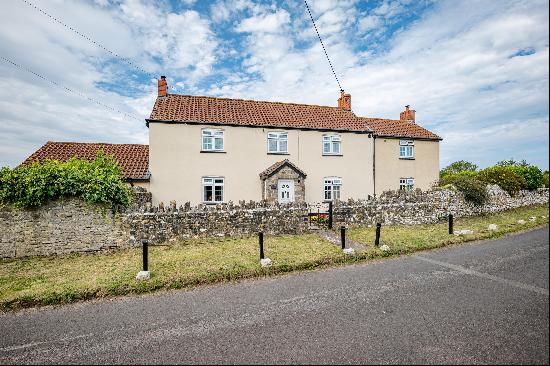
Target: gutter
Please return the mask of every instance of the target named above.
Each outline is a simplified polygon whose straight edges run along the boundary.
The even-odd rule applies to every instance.
[[[259,125],[249,124],[227,123],[222,123],[203,121],[169,121],[163,120],[145,119],[147,128],[150,123],[182,124],[199,124],[213,126],[226,126],[237,127],[260,128],[280,129],[299,130],[308,131],[331,132],[353,133],[362,134],[374,134],[374,131],[370,129],[359,130],[341,129],[316,128],[298,127],[289,126],[273,125]]]
[[[376,136],[377,135],[373,134],[373,195],[375,199],[376,197]]]

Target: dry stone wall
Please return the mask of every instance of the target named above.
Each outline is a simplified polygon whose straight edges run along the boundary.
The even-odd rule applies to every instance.
[[[39,256],[79,252],[98,251],[104,249],[126,247],[130,245],[128,228],[123,225],[121,217],[118,217],[96,205],[89,205],[77,198],[70,198],[49,203],[41,208],[31,210],[23,210],[6,207],[0,208],[0,258],[7,258],[31,256]]]
[[[200,205],[192,208],[189,203],[178,207],[175,202],[152,207],[150,194],[145,191],[139,191],[133,207],[124,214],[114,215],[98,206],[87,204],[75,198],[56,201],[35,210],[19,210],[7,207],[0,208],[0,257],[4,258],[95,251],[112,248],[123,248],[141,245],[142,240],[146,239],[153,244],[200,237],[247,236],[262,231],[268,235],[297,234],[311,230],[307,213],[318,210],[305,204],[285,205],[249,202],[231,203],[213,206]],[[548,189],[520,193],[512,198],[497,186],[489,186],[490,201],[483,207],[477,207],[465,202],[461,194],[454,191],[437,189],[425,192],[419,190],[410,192],[387,192],[372,200],[339,202],[334,205],[334,225],[374,225],[377,221],[386,225],[401,224],[411,225],[436,222],[445,218],[448,213],[453,213],[456,217],[501,211],[517,207],[548,202]]]

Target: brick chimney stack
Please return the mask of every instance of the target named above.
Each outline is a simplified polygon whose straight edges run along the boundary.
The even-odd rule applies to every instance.
[[[166,78],[165,76],[161,76],[161,77],[158,81],[158,96],[161,97],[166,97],[167,95],[167,83]]]
[[[415,123],[415,115],[416,111],[412,109],[410,109],[410,105],[406,105],[405,107],[405,111],[401,112],[400,115],[400,120],[403,121],[407,121],[413,123]]]
[[[351,95],[347,93],[344,92],[344,90],[341,90],[341,95],[339,99],[338,100],[338,108],[348,111],[351,111]]]

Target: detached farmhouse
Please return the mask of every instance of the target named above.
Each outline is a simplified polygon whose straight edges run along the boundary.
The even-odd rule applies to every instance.
[[[149,149],[140,145],[109,145],[115,156],[124,168],[131,162],[141,164],[137,176],[127,175],[129,183],[144,186],[151,191],[154,203],[170,201],[213,204],[231,201],[248,200],[258,201],[263,199],[273,202],[318,202],[351,198],[364,199],[387,190],[422,188],[427,190],[438,179],[439,165],[439,136],[416,124],[415,111],[406,106],[399,120],[360,117],[351,112],[351,96],[342,91],[336,107],[312,105],[168,94],[166,77],[162,77],[158,82],[158,95],[150,117],[146,121],[149,131]],[[75,147],[74,152],[56,153],[56,149],[69,149],[83,144],[49,142],[26,161],[50,157],[65,160],[73,155],[88,158],[94,155],[79,153]],[[107,145],[88,143],[88,149],[94,151]],[[144,169],[143,160],[148,159],[148,169]]]

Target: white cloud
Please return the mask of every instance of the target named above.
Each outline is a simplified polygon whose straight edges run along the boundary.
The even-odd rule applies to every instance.
[[[382,22],[378,16],[371,15],[363,17],[359,20],[358,25],[358,29],[360,33],[364,33],[377,28],[381,26]]]
[[[263,14],[258,15],[245,19],[237,25],[236,30],[238,32],[259,32],[272,33],[279,32],[283,31],[285,26],[289,24],[290,20],[290,17],[287,11],[282,9],[273,13]]]

